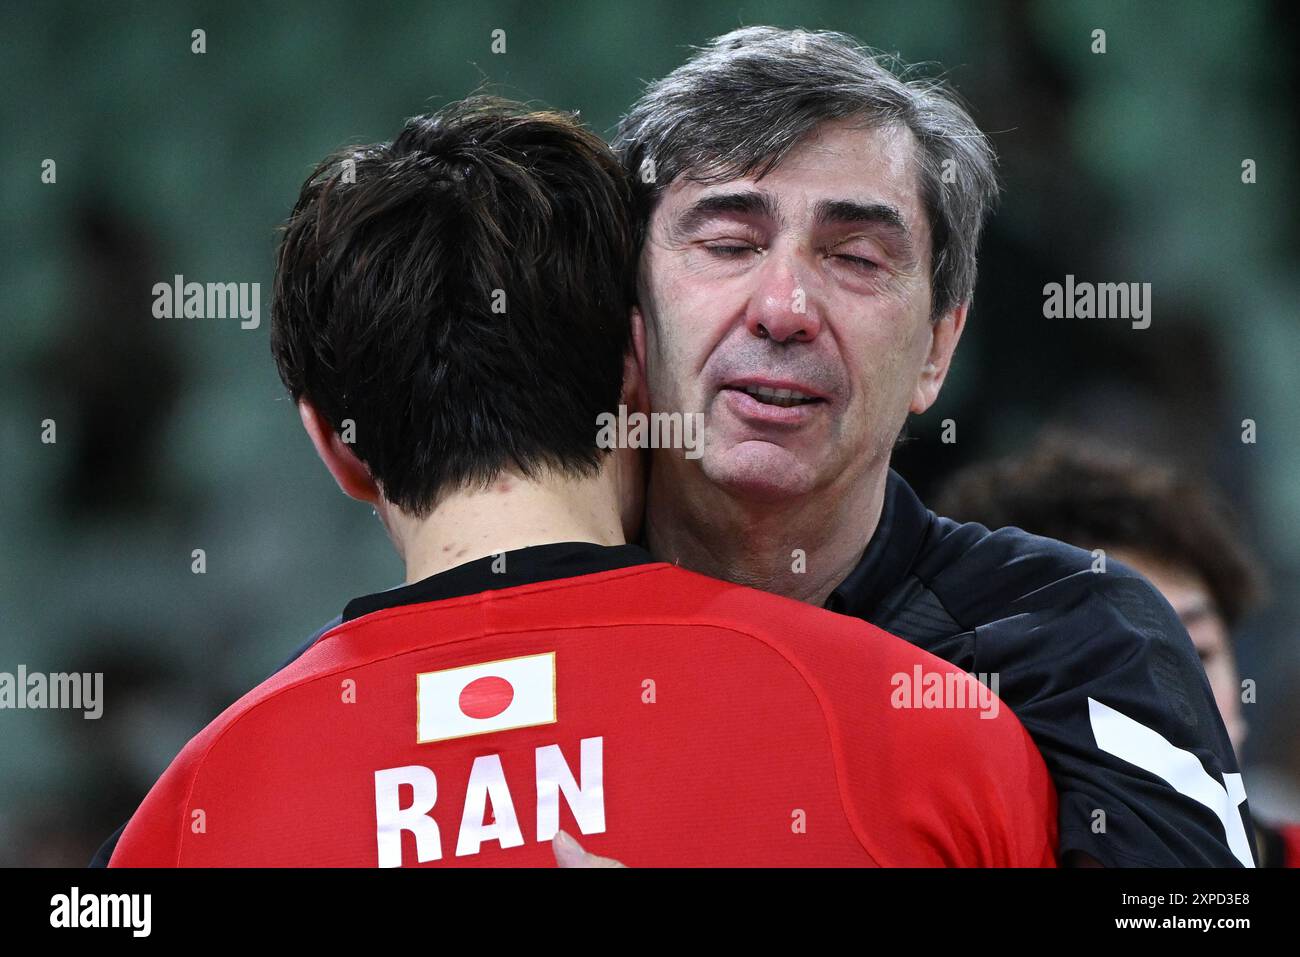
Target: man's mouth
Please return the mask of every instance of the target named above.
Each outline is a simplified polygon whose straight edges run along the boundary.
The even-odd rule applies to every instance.
[[[744,385],[733,385],[724,387],[745,393],[761,403],[783,407],[792,407],[826,401],[824,399],[792,389]]]

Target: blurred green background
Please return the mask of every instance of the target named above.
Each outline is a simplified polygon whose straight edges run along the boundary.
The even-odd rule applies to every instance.
[[[188,739],[354,597],[398,583],[403,573],[371,511],[344,499],[317,461],[279,384],[266,346],[275,233],[314,162],[341,144],[391,139],[404,119],[480,87],[580,113],[592,128],[607,133],[644,85],[680,64],[689,46],[746,23],[840,29],[909,60],[941,63],[999,149],[1006,196],[984,242],[976,309],[941,402],[918,422],[895,463],[923,495],[959,465],[1026,446],[1045,423],[1066,423],[1158,455],[1214,480],[1241,512],[1245,537],[1266,560],[1276,599],[1238,635],[1240,670],[1260,686],[1244,758],[1253,809],[1300,819],[1300,741],[1296,735],[1300,608],[1292,583],[1300,574],[1300,425],[1295,408],[1300,366],[1296,22],[1293,4],[987,2],[508,3],[56,4],[7,7],[0,40],[3,230],[0,439],[0,671],[104,671],[105,717],[90,722],[74,711],[0,711],[0,864],[84,864]],[[1153,326],[1138,332],[1122,321],[1042,319],[1042,286],[1069,273],[1081,279],[1153,283]],[[261,283],[262,326],[243,331],[236,321],[153,318],[151,286],[181,273],[189,280]],[[938,442],[943,418],[959,422],[956,445]],[[1244,158],[1258,163],[1258,183],[1240,182]],[[40,442],[42,420],[57,421],[57,443]],[[1258,443],[1240,442],[1244,418],[1257,422]],[[206,54],[191,53],[193,29],[206,30]],[[206,550],[206,574],[191,573],[193,549]],[[1096,28],[1106,30],[1107,53],[1089,52]],[[40,182],[44,159],[57,161],[57,182]],[[491,52],[495,29],[505,30],[506,53]]]

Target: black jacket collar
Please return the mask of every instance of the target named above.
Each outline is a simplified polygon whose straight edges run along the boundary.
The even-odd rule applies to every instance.
[[[867,619],[887,594],[907,576],[921,550],[933,516],[899,474],[891,469],[888,474],[884,501],[879,522],[860,561],[845,579],[829,596],[825,608],[836,612]]]

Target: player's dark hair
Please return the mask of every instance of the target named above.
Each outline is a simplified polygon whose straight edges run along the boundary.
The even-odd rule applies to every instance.
[[[974,294],[979,235],[998,194],[993,147],[954,91],[939,78],[927,77],[893,57],[862,45],[844,33],[750,26],[716,37],[670,74],[651,84],[620,124],[612,143],[633,179],[643,223],[648,220],[665,189],[681,175],[699,182],[719,182],[750,175],[765,176],[824,122],[845,119],[871,126],[901,124],[916,138],[921,199],[931,227],[931,317],[938,318]]]
[[[567,114],[526,111],[521,105],[480,95],[408,121],[393,142],[349,148],[327,157],[306,180],[278,247],[270,342],[282,380],[295,400],[305,397],[346,438],[345,420],[355,422],[353,447],[391,503],[412,514],[426,515],[444,490],[484,484],[511,465],[532,478],[547,469],[578,476],[594,472],[605,453],[596,446],[597,415],[617,410],[630,331],[637,240],[629,185],[604,142]]]
[[[1226,625],[1231,629],[1262,600],[1265,585],[1260,567],[1235,530],[1235,520],[1230,510],[1205,484],[1127,451],[1116,450],[1077,436],[1058,432],[1045,435],[1026,455],[969,467],[948,480],[934,501],[937,511],[959,521],[974,521],[991,528],[1011,526],[1088,549],[1125,549],[1166,565],[1191,571],[1205,582]]]

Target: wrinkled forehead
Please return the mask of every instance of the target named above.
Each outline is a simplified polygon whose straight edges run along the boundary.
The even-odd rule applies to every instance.
[[[734,161],[725,156],[683,171],[663,190],[651,212],[649,226],[652,233],[672,228],[694,205],[706,197],[749,190],[758,191],[770,199],[771,213],[778,215],[786,226],[808,225],[818,204],[839,202],[894,207],[921,249],[928,249],[930,232],[923,198],[919,147],[912,132],[903,123],[869,124],[859,120],[838,120],[825,122],[798,141],[767,170],[764,162],[754,171],[737,171]]]

